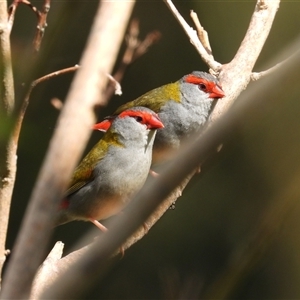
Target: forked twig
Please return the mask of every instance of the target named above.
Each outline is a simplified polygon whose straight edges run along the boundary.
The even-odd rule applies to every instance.
[[[213,59],[212,55],[209,54],[202,43],[199,39],[196,31],[191,27],[188,24],[180,14],[177,9],[174,5],[171,0],[164,0],[164,1],[171,11],[186,33],[190,39],[190,41],[194,46],[198,52],[205,63],[216,73],[219,71],[222,65],[218,62]]]
[[[282,62],[278,63],[272,67],[264,71],[258,72],[253,72],[251,75],[251,79],[252,81],[256,81],[263,77],[272,73],[275,71],[276,71],[290,58],[283,60]]]
[[[35,88],[35,86],[42,82],[46,81],[54,77],[64,74],[72,72],[75,72],[79,67],[79,65],[74,65],[76,66],[66,68],[58,71],[56,71],[41,77],[33,81],[30,85],[22,104],[16,123],[14,130],[13,136],[15,143],[18,143],[19,138],[22,125],[26,110],[28,106],[30,97],[33,89]]]
[[[122,80],[127,67],[131,64],[137,59],[146,53],[151,46],[158,42],[161,37],[161,33],[159,31],[155,30],[147,34],[145,38],[142,40],[139,39],[139,33],[140,31],[139,26],[139,22],[137,19],[133,19],[130,23],[129,27],[128,32],[125,39],[127,47],[123,55],[122,60],[120,64],[117,69],[112,76],[119,84]],[[109,86],[108,87],[105,94],[105,99],[109,99],[113,94],[115,89],[115,84],[113,87]]]
[[[209,40],[207,31],[204,29],[199,20],[197,13],[192,10],[191,9],[190,16],[195,24],[199,39],[204,47],[208,54],[212,56],[212,60],[213,58],[212,51]]]
[[[50,4],[51,0],[44,0],[44,2],[43,7],[41,11],[36,8],[30,1],[26,0],[14,0],[12,4],[9,6],[8,11],[8,21],[9,31],[11,32],[17,7],[18,7],[19,4],[24,4],[26,5],[34,12],[37,17],[38,21],[36,33],[33,41],[34,49],[37,53],[39,51],[41,44],[42,39],[44,35],[45,29],[47,26],[47,19],[48,13],[50,9]]]

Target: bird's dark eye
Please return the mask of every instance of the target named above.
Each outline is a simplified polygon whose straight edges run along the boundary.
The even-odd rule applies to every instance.
[[[143,118],[140,116],[135,116],[136,121],[140,123],[143,122]]]
[[[207,86],[203,83],[201,83],[197,86],[199,86],[199,90],[200,88],[201,90],[206,92],[207,90]]]

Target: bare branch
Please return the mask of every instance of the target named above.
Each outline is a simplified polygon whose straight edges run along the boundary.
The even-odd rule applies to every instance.
[[[122,61],[118,67],[116,71],[112,76],[117,82],[121,82],[127,67],[137,59],[146,53],[151,46],[157,42],[158,42],[161,36],[160,32],[156,31],[151,31],[153,32],[148,33],[144,40],[139,40],[139,23],[137,19],[133,19],[130,23],[127,36],[126,34],[126,40],[127,46],[125,51],[123,55]],[[109,86],[108,87],[105,93],[105,98],[107,102],[115,91],[115,84],[113,87]]]
[[[251,75],[251,79],[252,81],[256,81],[265,76],[269,75],[273,72],[278,70],[286,60],[289,60],[287,59],[283,61],[264,71],[258,72],[253,72]]]
[[[7,133],[0,143],[0,219],[0,274],[6,257],[6,251],[5,247],[7,230],[11,199],[15,180],[16,170],[16,145],[11,138],[8,133]],[[12,123],[11,118],[14,108],[15,101],[11,54],[9,34],[9,25],[7,21],[7,1],[0,1],[0,109],[1,121],[7,124]]]
[[[212,51],[209,40],[207,31],[203,28],[199,20],[197,13],[196,13],[192,10],[191,9],[190,15],[194,23],[195,24],[199,39],[204,47],[208,54],[212,56],[212,60],[213,58]]]
[[[15,144],[17,145],[18,143],[19,138],[24,118],[27,108],[29,104],[29,101],[32,91],[36,86],[37,85],[54,77],[68,73],[73,72],[74,72],[79,69],[79,65],[74,65],[76,66],[66,68],[61,70],[50,73],[35,80],[31,83],[24,99],[14,128],[13,135],[13,139]]]
[[[39,11],[30,1],[26,0],[14,0],[12,4],[10,6],[8,10],[8,16],[9,32],[10,34],[13,24],[16,10],[19,4],[21,4],[21,3],[26,5],[34,12],[37,17],[38,21],[37,28],[33,43],[35,52],[38,52],[40,48],[42,39],[44,35],[45,30],[47,26],[47,18],[50,8],[50,6],[51,0],[44,0],[42,11]]]
[[[7,17],[7,5],[6,1],[0,1],[0,80],[1,78],[0,85],[0,105],[1,111],[11,114],[14,108],[14,93],[13,76],[11,62],[11,53],[9,35]]]
[[[50,4],[51,0],[44,0],[44,3],[43,8],[41,12],[39,12],[39,16],[36,34],[33,42],[35,51],[38,52],[40,49],[41,44],[43,36],[44,36],[45,30],[47,26],[47,18],[50,8]]]
[[[90,133],[90,129],[95,120],[94,107],[99,101],[107,83],[106,73],[110,73],[117,55],[134,2],[109,2],[103,1],[99,6],[91,32],[88,40],[86,49],[80,63],[81,67],[77,72],[58,121],[58,125],[50,144],[49,149],[39,175],[36,186],[33,191],[27,212],[17,239],[6,275],[6,279],[2,291],[2,298],[27,298],[30,292],[32,280],[40,263],[51,234],[50,228],[54,226],[56,208],[67,186],[69,178],[82,152]]]
[[[222,66],[219,77],[222,87],[226,95],[220,102],[219,100],[211,116],[212,120],[216,119],[226,112],[235,100],[247,86],[251,78],[252,71],[255,64],[269,33],[279,6],[280,0],[267,0],[263,1],[264,5],[262,6],[262,2],[258,0],[248,28],[245,36],[235,56],[231,62]]]
[[[107,75],[111,83],[113,83],[115,91],[115,94],[118,95],[122,95],[122,89],[120,84],[112,75],[108,74]]]

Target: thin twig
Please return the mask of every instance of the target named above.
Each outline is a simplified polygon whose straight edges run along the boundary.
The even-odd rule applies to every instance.
[[[8,15],[9,31],[11,31],[13,24],[15,16],[16,11],[19,4],[23,4],[27,6],[33,11],[39,21],[40,16],[40,12],[39,11],[36,7],[32,5],[30,1],[24,0],[14,0],[12,4],[9,6],[8,11]]]
[[[196,31],[191,27],[188,24],[180,14],[174,5],[171,0],[164,0],[164,1],[171,11],[186,33],[190,39],[190,41],[196,49],[205,63],[216,73],[219,71],[222,65],[218,62],[214,60],[212,56],[208,54],[205,48],[202,44],[199,39]]]
[[[122,80],[127,67],[140,57],[145,54],[152,45],[158,42],[161,37],[161,33],[155,30],[147,34],[145,38],[142,40],[139,39],[139,22],[137,19],[133,19],[130,23],[129,27],[128,32],[125,39],[127,46],[123,55],[122,60],[120,64],[117,69],[112,76],[119,84]],[[111,86],[109,85],[105,93],[104,97],[107,102],[115,91],[115,85]]]
[[[130,24],[129,30],[128,34],[126,38],[127,47],[124,53],[121,64],[118,69],[113,76],[119,81],[121,80],[127,67],[140,57],[145,54],[152,45],[158,42],[161,37],[161,33],[155,30],[147,34],[145,38],[142,40],[139,39],[139,22],[137,19],[133,19]]]
[[[281,67],[284,62],[287,62],[285,61],[289,59],[287,59],[283,61],[264,71],[258,72],[253,72],[251,75],[251,79],[252,81],[256,81],[260,79],[265,76],[269,75],[275,71],[276,71]]]
[[[40,49],[41,44],[47,25],[47,18],[50,8],[50,4],[51,0],[44,0],[44,3],[42,11],[39,12],[39,16],[37,28],[35,36],[33,43],[35,51],[38,52]]]
[[[19,4],[24,4],[30,8],[35,14],[37,17],[38,21],[37,28],[33,42],[34,48],[35,51],[38,52],[40,48],[42,39],[44,35],[45,30],[47,26],[47,18],[50,8],[50,6],[51,0],[44,0],[42,11],[38,10],[30,1],[26,0],[14,0],[12,4],[9,6],[8,11],[8,21],[9,31],[10,33],[13,26],[13,24],[16,10]]]
[[[61,70],[50,73],[35,80],[31,83],[23,101],[17,120],[15,126],[13,133],[13,138],[15,143],[18,144],[19,137],[20,135],[22,125],[24,118],[29,102],[32,91],[37,85],[54,77],[68,73],[73,72],[74,72],[79,69],[79,65],[74,65],[76,66],[66,68]]]
[[[107,75],[111,83],[113,83],[115,91],[115,95],[120,95],[118,96],[122,95],[122,89],[120,84],[112,75],[108,74]]]
[[[195,24],[199,39],[204,47],[208,54],[212,56],[212,60],[213,58],[212,51],[209,40],[207,31],[204,29],[199,20],[197,13],[192,10],[191,9],[190,16]]]

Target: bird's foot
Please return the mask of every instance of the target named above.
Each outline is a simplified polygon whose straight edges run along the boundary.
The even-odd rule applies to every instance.
[[[103,232],[106,232],[108,229],[98,221],[91,218],[88,220],[91,222]]]
[[[159,174],[156,172],[150,169],[149,174],[154,177],[159,177]]]

